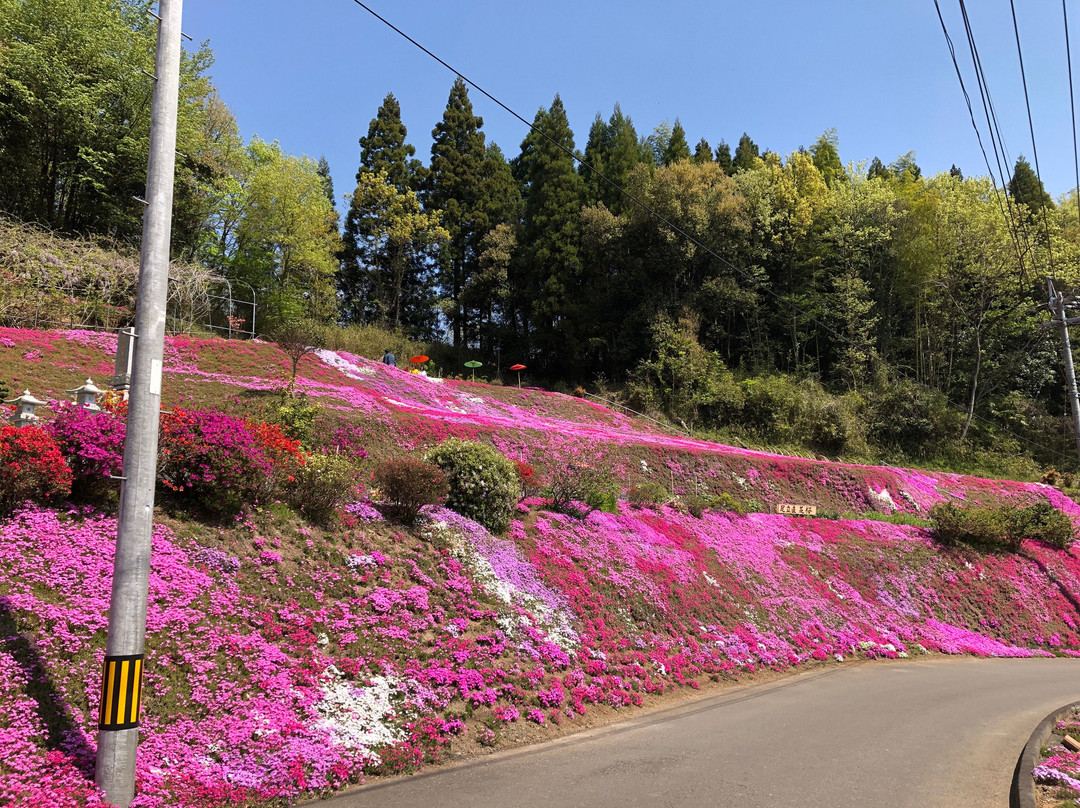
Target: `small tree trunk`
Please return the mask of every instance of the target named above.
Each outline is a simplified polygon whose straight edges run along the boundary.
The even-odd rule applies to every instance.
[[[965,441],[970,426],[973,419],[976,402],[982,356],[981,337],[981,328],[975,328],[976,354],[976,364],[973,374],[968,408],[965,420],[960,437],[961,444]]]

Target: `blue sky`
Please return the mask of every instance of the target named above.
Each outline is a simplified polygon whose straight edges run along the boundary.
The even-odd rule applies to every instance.
[[[968,176],[987,174],[932,0],[762,0],[734,3],[706,0],[523,3],[494,0],[364,0],[378,12],[528,120],[559,93],[567,109],[578,147],[582,149],[595,114],[608,118],[616,101],[644,135],[662,121],[680,118],[692,147],[703,136],[714,146],[722,138],[734,147],[744,130],[761,146],[786,155],[835,126],[844,163],[879,157],[886,163],[913,149],[925,174],[945,171],[955,162]],[[197,41],[208,40],[215,54],[214,80],[245,135],[279,141],[287,152],[329,159],[338,197],[352,189],[362,137],[388,91],[398,97],[410,140],[425,163],[430,158],[431,130],[441,117],[455,76],[349,0],[187,0],[183,29]],[[1041,173],[1048,191],[1056,197],[1076,186],[1064,32],[1060,3],[1016,3]],[[971,0],[968,10],[1010,159],[1032,154],[1009,1]],[[471,89],[474,110],[484,118],[484,132],[511,158],[518,153],[526,126]],[[987,143],[957,0],[939,0]],[[1080,6],[1069,15],[1077,88],[1080,93]]]

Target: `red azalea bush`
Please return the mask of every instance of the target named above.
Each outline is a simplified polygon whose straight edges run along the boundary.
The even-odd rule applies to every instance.
[[[513,462],[517,471],[521,488],[521,495],[523,499],[536,495],[540,488],[540,484],[534,468],[529,463],[516,459],[511,461]]]
[[[274,473],[273,465],[258,437],[244,421],[215,411],[174,408],[173,412],[162,415],[159,451],[159,472],[162,484],[171,491],[193,501],[195,505],[210,513],[220,514],[237,512],[246,503],[253,503],[259,490]]]
[[[68,495],[71,489],[72,474],[64,459],[59,446],[49,433],[37,426],[26,426],[19,428],[4,424],[0,429],[0,512],[9,512],[26,500],[41,502],[60,499]]]

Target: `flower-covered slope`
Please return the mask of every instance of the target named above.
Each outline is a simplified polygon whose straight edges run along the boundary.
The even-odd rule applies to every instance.
[[[981,479],[952,474],[809,460],[741,449],[673,435],[590,401],[536,389],[485,385],[459,380],[432,379],[343,352],[319,351],[302,359],[295,385],[331,414],[371,427],[366,433],[372,440],[407,449],[429,446],[451,436],[488,440],[507,455],[546,468],[570,458],[610,470],[628,487],[649,480],[662,482],[674,493],[728,494],[770,510],[779,502],[805,503],[840,512],[921,512],[950,496],[973,501],[1050,497],[1059,508],[1076,509],[1072,502],[1046,486]],[[221,407],[223,402],[282,388],[289,377],[289,359],[271,343],[168,337],[164,356],[166,402]],[[99,382],[111,375],[116,335],[89,331],[43,332],[0,328],[0,375],[13,387],[29,387],[38,398],[61,397],[89,374]]]
[[[700,519],[667,507],[595,512],[581,520],[543,510],[539,501],[527,499],[504,537],[452,512],[434,509],[415,533],[387,523],[366,500],[348,506],[334,532],[314,528],[271,506],[224,527],[160,519],[154,538],[137,806],[277,805],[325,793],[373,775],[411,770],[451,753],[550,733],[598,712],[630,709],[674,689],[840,660],[936,653],[1080,656],[1080,550],[1059,551],[1027,541],[1020,554],[991,556],[935,546],[924,529],[871,521],[792,518],[764,513],[707,513]],[[952,495],[976,501],[1047,498],[1076,517],[1080,509],[1052,488],[947,475],[789,459],[663,436],[575,398],[505,387],[489,398],[480,384],[437,383],[350,356],[325,354],[303,361],[298,385],[343,414],[419,447],[448,434],[473,434],[540,465],[575,459],[609,468],[626,484],[647,478],[684,491],[729,492],[765,505],[782,500],[838,509],[919,512]],[[0,804],[51,806],[100,804],[91,776],[116,519],[93,511],[25,508],[0,524]],[[167,395],[224,407],[231,395],[281,385],[283,356],[264,344],[171,340]],[[82,332],[54,335],[0,330],[0,372],[44,398],[111,364],[109,337]]]

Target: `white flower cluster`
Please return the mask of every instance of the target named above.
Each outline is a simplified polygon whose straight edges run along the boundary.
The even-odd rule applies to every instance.
[[[396,716],[393,700],[401,689],[388,677],[371,677],[369,685],[362,687],[345,680],[339,670],[332,666],[326,670],[320,688],[324,698],[314,707],[321,717],[320,728],[328,731],[333,741],[346,748],[364,753],[377,764],[378,757],[371,749],[380,745],[398,743],[406,738],[402,728],[394,725],[393,720]]]
[[[338,370],[346,376],[353,379],[359,379],[365,376],[371,376],[375,374],[375,369],[367,366],[358,366],[344,359],[334,352],[326,349],[317,349],[314,353],[318,358],[326,364]]]
[[[499,628],[512,638],[516,636],[519,629],[529,627],[538,628],[546,634],[549,640],[571,655],[576,652],[580,639],[572,626],[572,616],[551,608],[540,599],[499,577],[489,561],[472,546],[464,535],[443,522],[439,521],[431,524],[428,530],[448,545],[453,556],[471,570],[474,578],[486,591],[508,607],[519,607],[532,615],[535,619],[531,621],[517,609],[513,608],[498,619]]]

